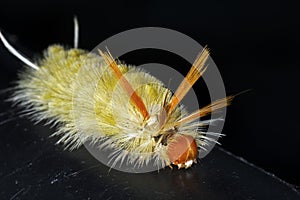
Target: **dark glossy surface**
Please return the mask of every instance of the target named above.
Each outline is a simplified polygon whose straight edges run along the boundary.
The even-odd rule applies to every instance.
[[[229,154],[220,149],[216,148],[198,164],[187,170],[166,169],[156,172],[141,174],[132,174],[111,170],[97,161],[83,148],[72,152],[64,151],[62,147],[54,145],[55,139],[47,137],[54,130],[38,125],[34,126],[25,119],[17,118],[0,126],[1,139],[0,144],[1,151],[0,184],[0,193],[1,199],[174,199],[288,199],[300,199],[299,194],[284,183],[275,178]]]

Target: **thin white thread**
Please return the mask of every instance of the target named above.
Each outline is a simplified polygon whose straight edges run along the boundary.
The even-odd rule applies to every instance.
[[[79,34],[79,26],[78,21],[76,16],[75,15],[73,21],[74,19],[74,48],[78,48]]]
[[[30,67],[36,70],[39,70],[39,67],[33,63],[28,59],[20,54],[15,48],[10,45],[1,32],[0,30],[0,38],[5,47],[15,56],[19,59],[24,63]]]

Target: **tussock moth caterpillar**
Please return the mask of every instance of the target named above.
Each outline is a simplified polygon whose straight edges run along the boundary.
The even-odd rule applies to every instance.
[[[114,59],[108,50],[104,52],[100,50],[98,55],[78,48],[78,24],[75,18],[74,48],[67,49],[59,45],[51,45],[44,53],[44,57],[35,63],[26,58],[11,46],[0,31],[0,37],[5,47],[28,67],[20,74],[11,99],[16,104],[24,108],[24,112],[36,122],[46,120],[48,124],[53,124],[57,126],[57,131],[52,135],[61,136],[57,143],[63,143],[66,148],[71,150],[80,147],[83,143],[88,142],[98,146],[100,150],[111,147],[117,150],[111,155],[113,166],[118,162],[122,162],[127,158],[127,162],[132,163],[137,167],[149,163],[149,160],[154,159],[157,166],[167,166],[175,165],[179,168],[189,168],[197,159],[199,151],[205,151],[205,146],[212,142],[217,142],[209,135],[218,133],[206,133],[202,128],[213,120],[199,121],[201,117],[208,115],[213,111],[227,106],[232,100],[233,96],[218,100],[192,113],[188,113],[180,103],[187,93],[206,70],[206,62],[209,57],[209,50],[205,47],[196,59],[190,70],[174,93],[159,80],[142,70],[136,67],[124,64]]]

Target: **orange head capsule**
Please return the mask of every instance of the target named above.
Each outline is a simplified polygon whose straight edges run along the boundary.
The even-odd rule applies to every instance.
[[[198,150],[196,142],[193,136],[187,135],[176,134],[171,140],[169,144],[168,145],[167,154],[169,158],[169,159],[173,165],[177,165],[179,169],[182,168],[188,168],[196,161],[198,154]]]

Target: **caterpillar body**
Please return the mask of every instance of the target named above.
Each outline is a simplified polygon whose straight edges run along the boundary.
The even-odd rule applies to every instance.
[[[57,125],[57,131],[52,135],[61,136],[57,143],[63,143],[66,148],[71,150],[80,147],[85,141],[97,145],[101,148],[112,147],[118,150],[111,159],[122,162],[127,155],[130,163],[135,163],[139,167],[155,157],[157,166],[167,166],[175,165],[179,168],[187,168],[197,161],[198,152],[205,150],[205,146],[214,141],[201,127],[207,125],[210,121],[199,121],[199,118],[204,116],[215,110],[228,106],[233,97],[231,96],[218,100],[192,113],[188,113],[180,103],[184,96],[205,71],[205,63],[209,56],[208,48],[204,48],[195,61],[188,73],[174,94],[160,81],[146,72],[136,67],[124,64],[115,60],[109,52],[98,51],[100,55],[77,48],[78,38],[78,28],[76,24],[74,48],[67,49],[59,45],[51,45],[44,53],[44,57],[37,62],[33,63],[18,53],[6,40],[0,31],[1,40],[9,50],[29,67],[19,74],[19,79],[15,87],[11,100],[15,103],[24,108],[24,112],[32,119],[37,122],[46,120],[50,124]]]

